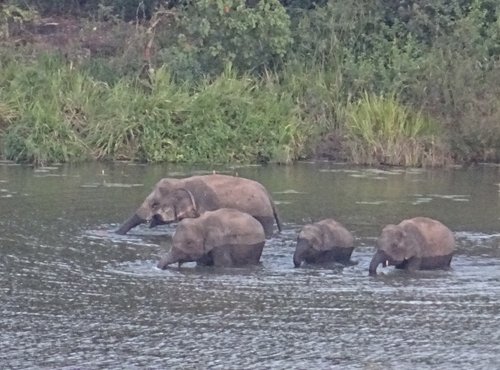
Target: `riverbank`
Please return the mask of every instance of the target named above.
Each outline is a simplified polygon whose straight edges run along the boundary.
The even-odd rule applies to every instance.
[[[485,30],[491,24],[470,9],[455,23],[449,33],[435,34],[432,40],[415,39],[416,33],[381,27],[368,35],[352,34],[355,24],[366,27],[373,21],[360,10],[333,2],[321,8],[307,10],[300,19],[288,9],[235,8],[212,14],[209,8],[177,11],[173,19],[169,10],[159,11],[149,18],[130,23],[111,18],[93,21],[88,18],[36,18],[4,33],[0,63],[0,149],[2,158],[39,164],[93,160],[132,160],[144,162],[195,162],[216,163],[239,162],[274,162],[287,163],[306,158],[325,158],[359,164],[417,166],[442,166],[450,163],[500,160],[500,103],[498,54]],[[267,38],[265,48],[261,49],[248,38],[252,29],[241,17],[251,14],[278,32]],[[198,22],[221,26],[225,40],[214,41],[215,34],[192,30],[195,15]],[[337,23],[323,17],[345,15],[359,11],[350,24]],[[481,31],[476,40],[482,42],[482,50],[464,33],[467,29]],[[242,35],[230,27],[235,20],[246,30]],[[249,44],[248,50],[238,50],[241,44]]]

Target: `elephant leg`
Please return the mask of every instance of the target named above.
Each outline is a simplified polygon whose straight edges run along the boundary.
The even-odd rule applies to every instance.
[[[233,245],[230,249],[232,258],[234,265],[240,266],[245,265],[255,265],[259,263],[261,257],[265,242],[255,243],[257,244],[247,245]]]
[[[421,264],[421,258],[415,257],[413,257],[409,259],[406,259],[402,262],[398,264],[394,265],[396,269],[402,269],[414,272],[415,271],[420,270]]]
[[[337,248],[339,247],[332,249],[334,260],[341,263],[345,263],[346,264],[350,262],[350,259],[354,248]]]
[[[446,268],[450,266],[451,261],[453,254],[454,253],[450,253],[450,254],[442,256],[427,257],[423,257],[422,259],[421,266],[422,269],[433,269]]]
[[[306,263],[315,263],[319,264],[337,262],[345,264],[349,264],[353,248],[335,248],[330,250],[321,252],[318,254],[310,257],[306,259]]]
[[[396,269],[403,269],[401,270],[407,269],[408,264],[408,260],[405,260],[402,262],[394,265]]]
[[[411,272],[413,272],[421,269],[421,258],[417,257],[413,257],[409,259],[407,263],[407,270]]]
[[[213,249],[210,253],[212,254],[213,264],[214,266],[219,267],[228,267],[233,266],[233,260],[231,257],[230,248],[227,246],[220,246],[222,247],[217,247]]]
[[[234,266],[255,265],[259,264],[261,256],[265,243],[264,241],[253,245],[227,245],[212,249],[213,261],[215,266]]]
[[[208,252],[210,253],[204,255],[196,261],[198,267],[199,266],[213,266],[214,264],[213,256],[212,252]]]

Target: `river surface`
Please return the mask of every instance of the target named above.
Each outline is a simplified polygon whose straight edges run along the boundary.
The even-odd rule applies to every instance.
[[[500,166],[484,166],[435,170],[405,169],[374,169],[327,163],[300,163],[292,166],[198,167],[135,165],[121,163],[35,168],[0,162],[0,369],[13,369],[419,369],[500,369]],[[276,202],[285,229],[266,242],[261,266],[245,268],[199,268],[190,263],[161,272],[154,265],[169,248],[174,226],[162,226],[152,229],[140,225],[124,237],[112,233],[136,208],[160,178],[210,173],[214,170],[258,180],[268,188]],[[381,267],[377,278],[367,276],[376,238],[384,225],[419,215],[433,217],[450,226],[458,242],[451,270],[409,273]],[[354,265],[294,268],[292,261],[296,235],[302,225],[331,216],[344,224],[355,235]]]

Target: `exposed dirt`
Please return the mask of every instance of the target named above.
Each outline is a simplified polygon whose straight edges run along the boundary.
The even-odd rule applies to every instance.
[[[39,18],[25,22],[13,21],[9,22],[8,39],[4,41],[17,46],[24,45],[22,46],[30,45],[34,50],[45,51],[59,51],[65,54],[80,56],[111,55],[115,53],[119,43],[113,31],[114,24],[107,22],[92,22],[85,19],[70,17],[59,17]],[[121,27],[124,34],[135,29],[132,25],[124,23]]]
[[[332,160],[333,161],[345,161],[345,154],[343,151],[343,147],[342,143],[343,139],[339,133],[331,132],[323,136],[320,140],[316,146],[314,154],[315,158]]]

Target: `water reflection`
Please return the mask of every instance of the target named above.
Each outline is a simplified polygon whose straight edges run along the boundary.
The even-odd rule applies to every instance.
[[[497,368],[500,364],[500,333],[497,326],[500,315],[500,236],[498,183],[500,167],[437,170],[365,169],[325,163],[306,163],[293,166],[192,167],[131,165],[127,164],[64,166],[37,169],[0,162],[0,318],[1,368],[164,368],[227,369],[316,368],[320,369],[455,368]],[[257,179],[266,185],[276,201],[284,226],[283,232],[274,236],[265,247],[261,265],[249,268],[200,268],[192,264],[160,272],[154,265],[170,246],[174,225],[150,229],[143,224],[122,237],[112,232],[139,205],[159,178],[216,171]],[[456,232],[457,252],[448,271],[422,271],[411,274],[385,267],[376,278],[367,277],[374,242],[383,225],[421,214],[439,219]],[[293,268],[292,257],[297,232],[304,223],[328,217],[338,218],[356,236],[356,247],[351,258],[359,263],[349,266]]]

